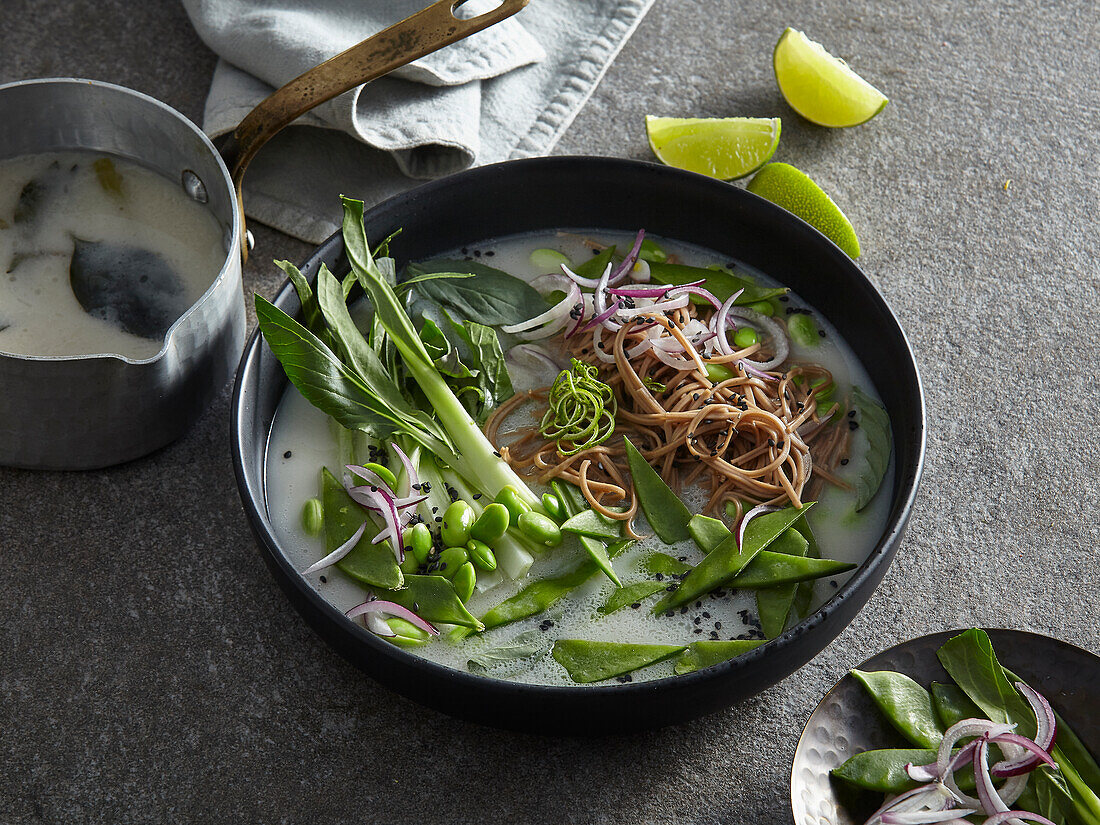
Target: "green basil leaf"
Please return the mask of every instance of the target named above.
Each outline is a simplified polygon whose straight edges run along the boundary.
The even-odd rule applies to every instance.
[[[724,269],[709,269],[676,264],[650,262],[651,280],[657,283],[680,285],[706,279],[705,287],[720,301],[724,301],[739,290],[743,290],[735,302],[736,305],[744,305],[761,301],[784,295],[790,291],[786,288],[773,288],[757,286],[752,280],[738,276]],[[691,299],[694,303],[707,304],[706,299],[692,294]]]
[[[451,273],[468,274],[473,277],[461,279],[439,279],[421,280],[415,287],[420,294],[467,319],[491,326],[520,323],[547,310],[547,304],[540,294],[527,283],[504,272],[472,261],[439,259],[407,265],[406,277],[413,278],[435,273]]]
[[[888,414],[881,404],[863,392],[857,387],[852,388],[852,401],[859,414],[859,424],[869,444],[865,454],[852,460],[857,466],[856,494],[857,492],[856,511],[861,510],[870,502],[881,485],[889,464],[892,442],[892,435]]]

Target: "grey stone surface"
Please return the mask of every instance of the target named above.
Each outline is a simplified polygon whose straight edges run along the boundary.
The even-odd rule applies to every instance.
[[[907,538],[881,587],[846,633],[800,672],[752,700],[693,724],[642,735],[581,742],[507,734],[449,720],[389,693],[347,666],[301,623],[259,560],[238,501],[228,453],[228,389],[181,441],[147,458],[111,470],[77,474],[0,471],[0,823],[256,822],[315,823],[778,823],[789,822],[788,777],[797,735],[817,700],[847,668],[901,639],[958,625],[1006,626],[1050,633],[1097,652],[1100,584],[1097,471],[1100,465],[1097,308],[1099,247],[1096,157],[1100,152],[1100,19],[1091,3],[1005,2],[900,4],[830,0],[746,3],[659,0],[561,143],[558,152],[647,157],[642,115],[782,115],[785,127],[777,159],[792,162],[815,177],[849,214],[865,247],[861,264],[900,316],[922,367],[929,403],[928,469]],[[108,79],[148,92],[198,119],[213,61],[174,2],[3,0],[0,81],[61,74]],[[784,104],[771,77],[770,50],[786,25],[804,28],[891,96],[887,111],[862,128],[829,132],[801,121]],[[257,227],[258,248],[246,271],[246,288],[271,296],[280,280],[270,258],[304,258],[306,246]]]

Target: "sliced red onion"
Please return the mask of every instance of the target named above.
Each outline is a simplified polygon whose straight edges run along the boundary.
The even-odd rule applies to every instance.
[[[510,359],[515,363],[521,363],[521,357],[529,362],[536,362],[559,372],[565,367],[539,345],[526,343],[514,346],[508,352],[506,359]]]
[[[606,299],[611,269],[610,263],[602,275],[595,290],[593,295],[594,305],[594,313],[599,316],[603,316],[607,309]],[[610,316],[605,316],[602,322],[609,331],[617,332],[621,327],[617,322],[610,320]],[[619,303],[616,299],[615,303]]]
[[[572,284],[569,292],[564,299],[546,311],[526,321],[515,324],[502,326],[503,331],[512,334],[530,332],[544,325],[553,330],[546,335],[551,334],[566,323],[569,319],[571,311],[581,299],[581,293],[579,288],[576,284]],[[545,337],[544,334],[537,337]]]
[[[362,537],[367,526],[367,522],[364,522],[347,541],[318,561],[309,567],[302,571],[302,575],[307,575],[328,567],[336,563],[346,556],[357,544]]]
[[[578,331],[582,333],[599,326],[612,317],[622,306],[619,301],[616,300],[611,307],[601,311]],[[615,332],[622,325],[616,325]],[[597,309],[599,304],[597,301]]]
[[[731,310],[737,298],[745,291],[741,289],[729,296],[722,304],[719,308],[714,319],[714,326],[713,330],[718,337],[718,343],[719,351],[726,355],[730,355],[733,351],[729,343],[727,335],[730,310]]]
[[[880,818],[882,825],[930,825],[934,823],[942,823],[961,820],[965,817],[976,812],[974,809],[961,808],[963,809],[929,810],[921,810],[901,812],[888,811],[882,814]]]
[[[971,760],[976,744],[976,740],[969,743],[948,760],[947,767],[941,770],[938,761],[922,766],[917,766],[912,763],[907,763],[906,772],[913,780],[921,782],[936,781],[941,781],[945,774],[952,773],[966,762]]]
[[[959,788],[953,777],[954,771],[962,764],[961,757],[953,757],[952,751],[956,743],[962,739],[976,736],[983,737],[1008,733],[1014,731],[1015,725],[999,724],[986,720],[970,718],[962,720],[949,728],[945,733],[938,750],[936,772],[941,781],[956,797],[960,803],[972,807],[982,807],[981,800],[964,793]],[[968,756],[976,751],[976,743],[972,742],[963,750]]]
[[[755,363],[747,359],[740,359],[737,363],[749,374],[764,380],[776,381],[780,379],[764,371]]]
[[[673,355],[661,347],[653,346],[653,351],[656,357],[664,364],[678,370],[692,370],[696,369],[698,365],[692,360]]]
[[[365,615],[366,626],[374,633],[380,636],[389,638],[397,635],[388,624],[381,614],[376,612],[372,612]]]
[[[1028,777],[1024,775],[1010,777],[998,792],[994,785],[992,777],[989,772],[988,757],[989,740],[984,737],[979,740],[974,756],[974,769],[978,797],[986,813],[991,814],[1008,812],[1012,803],[1016,801],[1023,792],[1028,782]]]
[[[390,446],[398,457],[402,464],[404,469],[404,481],[402,485],[403,489],[398,492],[405,496],[410,495],[412,490],[419,489],[420,483],[415,462],[408,456],[404,452],[396,442],[392,442]]]
[[[710,303],[716,310],[720,309],[721,303],[713,293],[703,287],[694,284],[685,284],[675,288],[691,294],[696,294],[702,297]],[[704,281],[699,281],[698,284],[706,283]]]
[[[354,500],[380,513],[386,528],[372,539],[372,544],[376,544],[389,538],[399,564],[404,559],[404,552],[400,518],[394,498],[387,488],[381,487],[374,489],[367,487],[360,487],[348,491]]]
[[[394,602],[376,599],[371,599],[353,608],[346,613],[347,618],[352,619],[362,615],[373,613],[383,613],[401,618],[432,635],[438,635],[438,630],[431,624],[410,610]]]
[[[644,229],[640,229],[637,234],[633,246],[618,267],[611,275],[608,281],[608,285],[614,285],[624,278],[631,272],[632,268],[638,257],[644,237],[645,233]]]
[[[1028,773],[1033,770],[1042,762],[1057,768],[1057,764],[1052,758],[1046,749],[1036,742],[1024,736],[1017,734],[1002,734],[989,740],[997,744],[1013,744],[1025,749],[1025,755],[1015,760],[1004,760],[995,764],[991,769],[991,774],[998,777],[1010,777]]]
[[[743,545],[745,531],[750,521],[761,515],[782,509],[776,506],[762,505],[758,505],[745,514],[742,519],[738,529],[738,537],[737,544],[739,553]]]
[[[672,285],[657,285],[659,286],[636,287],[610,287],[606,290],[609,294],[622,297],[637,298],[658,298],[663,297],[669,292],[676,287]],[[696,284],[703,284],[706,280],[699,280]]]
[[[393,492],[387,483],[376,473],[364,467],[357,465],[345,465],[347,470],[368,482],[369,486],[382,487]],[[357,487],[352,487],[348,489],[360,489]]]
[[[620,318],[627,319],[642,315],[663,313],[681,308],[686,307],[690,299],[685,293],[677,298],[659,302],[649,305],[637,306],[633,308],[627,307],[623,307],[618,310],[618,315]]]
[[[531,281],[531,286],[544,295],[557,291],[568,292],[573,282],[570,278],[562,274],[553,273],[541,275]]]
[[[787,360],[789,353],[789,340],[783,328],[772,319],[754,310],[745,307],[731,306],[728,311],[729,315],[747,320],[753,325],[767,333],[775,350],[773,358],[765,362],[754,361],[750,362],[756,369],[763,371],[774,369]]]
[[[1009,777],[1028,772],[1036,767],[1040,761],[1049,761],[1048,752],[1054,741],[1057,729],[1055,715],[1048,701],[1034,689],[1022,682],[1016,682],[1015,686],[1024,695],[1036,717],[1037,729],[1034,741],[1026,740],[1031,744],[1015,743],[1026,749],[1018,759],[1006,759],[995,764],[991,770],[992,774],[999,777]],[[1030,744],[1037,746],[1041,750],[1035,751]]]
[[[886,801],[867,821],[866,825],[875,825],[882,821],[882,816],[888,813],[902,813],[912,811],[928,810],[941,811],[951,807],[954,802],[950,794],[942,785],[922,785],[904,792]]]
[[[637,357],[654,348],[656,341],[651,338],[646,338],[633,347],[625,351],[626,358],[630,360]]]
[[[566,276],[574,283],[582,287],[594,289],[598,286],[600,279],[592,279],[581,276],[576,273],[566,265],[562,263],[561,267]],[[610,262],[605,271],[609,274],[611,266]]]
[[[1013,820],[1027,820],[1044,825],[1055,825],[1055,823],[1040,814],[1021,810],[1016,810],[997,813],[991,816],[984,821],[981,825],[1002,825]]]
[[[916,765],[910,762],[905,765],[905,769],[908,776],[913,780],[918,782],[925,783],[938,780],[939,776],[936,772],[936,763],[934,762],[927,765]]]

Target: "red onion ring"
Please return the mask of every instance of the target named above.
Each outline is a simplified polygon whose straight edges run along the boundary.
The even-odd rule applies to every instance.
[[[621,307],[618,311],[618,316],[624,319],[628,319],[647,314],[663,313],[681,308],[686,307],[690,300],[688,296],[685,294],[674,299],[663,301],[649,305],[631,308],[627,307]]]
[[[1032,771],[1042,760],[1053,765],[1048,753],[1056,737],[1057,728],[1055,715],[1048,701],[1040,694],[1025,683],[1016,681],[1015,686],[1024,695],[1036,717],[1037,731],[1033,742],[1025,737],[1018,737],[1024,741],[1014,743],[1027,749],[1020,758],[1003,760],[993,765],[991,772],[994,776],[1009,777]],[[1036,746],[1039,750],[1035,750],[1032,745]]]
[[[782,327],[772,319],[747,307],[731,306],[728,311],[730,315],[741,318],[762,329],[770,336],[775,352],[773,358],[765,362],[751,361],[752,366],[761,371],[774,369],[787,360],[790,351],[788,338]]]
[[[348,554],[357,544],[362,537],[367,526],[367,522],[364,522],[347,541],[318,561],[309,567],[302,571],[301,575],[307,575],[330,566],[338,562]]]
[[[573,281],[564,274],[552,273],[538,276],[531,281],[531,286],[544,295],[557,291],[568,292]]]
[[[602,310],[578,331],[582,333],[601,325],[615,314],[621,307],[620,302],[616,300],[613,305],[609,308]],[[617,325],[613,332],[622,326]]]
[[[414,463],[404,452],[396,442],[391,442],[390,446],[393,450],[403,465],[405,473],[404,475],[406,483],[402,486],[409,488],[402,491],[404,495],[408,495],[414,489],[418,489],[420,484],[419,477]]]
[[[545,337],[565,325],[573,308],[581,299],[580,289],[576,284],[572,284],[569,292],[564,299],[546,311],[528,320],[516,324],[501,326],[502,331],[512,334],[528,332],[546,324],[550,331],[541,330],[539,335],[527,337]]]
[[[347,618],[354,619],[361,615],[373,613],[384,613],[401,618],[432,635],[438,635],[439,631],[432,625],[410,610],[396,603],[373,598],[352,608],[345,614]]]
[[[640,229],[637,234],[632,248],[608,280],[608,285],[615,285],[627,275],[631,270],[638,257],[645,234],[645,229]]]
[[[1029,820],[1044,825],[1055,825],[1055,823],[1040,814],[1022,810],[1018,811],[1012,811],[1002,812],[992,815],[983,822],[982,825],[1002,825],[1014,819],[1021,820]]]

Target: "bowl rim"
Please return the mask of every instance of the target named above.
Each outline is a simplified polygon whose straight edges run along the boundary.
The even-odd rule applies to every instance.
[[[897,337],[908,357],[905,367],[911,369],[917,412],[914,439],[915,458],[911,480],[899,479],[898,498],[872,551],[841,587],[814,612],[776,637],[737,657],[690,673],[635,682],[585,685],[537,685],[477,675],[436,663],[383,640],[333,607],[287,560],[276,539],[266,511],[266,488],[262,490],[263,510],[250,487],[243,462],[247,436],[240,428],[245,400],[245,380],[257,366],[261,343],[259,328],[253,331],[243,351],[231,402],[231,434],[234,469],[243,506],[269,564],[274,563],[299,595],[328,618],[340,623],[347,634],[385,656],[394,656],[421,673],[459,681],[494,694],[512,694],[519,691],[545,696],[616,693],[635,695],[719,679],[736,669],[749,668],[765,657],[791,647],[799,637],[824,623],[830,614],[856,595],[876,574],[885,557],[892,556],[913,506],[923,473],[926,450],[926,406],[923,382],[909,341],[892,309],[859,266],[831,241],[807,223],[786,210],[743,189],[693,173],[643,161],[580,155],[514,159],[471,169],[417,187],[387,198],[365,211],[364,220],[368,223],[375,214],[405,198],[433,198],[442,190],[498,173],[502,166],[521,171],[530,166],[569,166],[593,163],[622,171],[642,169],[651,174],[681,177],[698,185],[724,187],[731,199],[745,198],[772,214],[770,219],[796,233],[811,233],[860,278],[892,327],[890,332]],[[303,270],[343,247],[339,229],[313,251],[303,264]],[[289,279],[279,289],[273,301],[278,305],[286,299],[297,300]],[[893,460],[896,472],[898,448],[895,439]]]
[[[215,160],[220,175],[219,182],[229,194],[232,215],[226,253],[219,271],[208,287],[170,326],[164,334],[161,346],[154,355],[144,358],[135,358],[112,352],[44,356],[8,352],[0,348],[0,357],[24,361],[37,362],[78,361],[108,359],[131,365],[148,365],[163,359],[170,348],[177,331],[200,306],[209,300],[227,278],[233,277],[233,271],[241,267],[234,264],[234,258],[238,258],[241,245],[241,212],[230,174],[221,155],[206,134],[192,121],[173,107],[147,94],[121,85],[99,80],[66,76],[23,79],[0,84],[0,95],[11,89],[40,86],[92,86],[129,96],[179,122],[195,136]],[[82,147],[49,151],[89,151]],[[0,157],[0,161],[19,156]],[[139,164],[140,159],[126,158]]]

